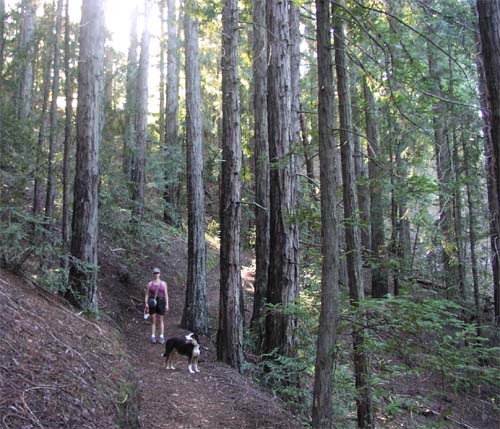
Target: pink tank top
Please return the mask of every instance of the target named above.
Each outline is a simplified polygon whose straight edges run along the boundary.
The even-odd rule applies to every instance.
[[[154,298],[155,295],[158,288],[157,298],[161,299],[165,299],[165,291],[164,282],[161,282],[156,284],[152,282],[151,283],[150,285],[149,296]]]

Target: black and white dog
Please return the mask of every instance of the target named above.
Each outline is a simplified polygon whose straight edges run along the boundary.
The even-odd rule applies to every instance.
[[[190,373],[199,372],[198,361],[200,354],[200,346],[198,336],[192,333],[183,338],[177,337],[173,337],[168,339],[165,344],[165,352],[163,355],[166,359],[166,363],[167,369],[176,369],[173,365],[174,356],[177,353],[188,357],[189,366],[188,367]]]

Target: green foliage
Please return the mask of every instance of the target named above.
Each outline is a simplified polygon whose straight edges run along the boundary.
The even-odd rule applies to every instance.
[[[288,357],[280,355],[276,350],[270,353],[262,355],[262,360],[256,364],[245,363],[243,369],[254,374],[257,381],[287,402],[298,414],[307,415],[312,399],[310,389],[304,388],[308,382],[308,378],[312,375],[308,366],[303,359]]]

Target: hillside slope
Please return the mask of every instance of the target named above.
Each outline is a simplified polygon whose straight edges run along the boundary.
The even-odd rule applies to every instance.
[[[187,370],[187,362],[179,360],[175,371],[165,369],[162,346],[149,343],[150,325],[142,318],[143,287],[148,280],[152,266],[160,266],[169,285],[171,309],[166,318],[166,336],[186,334],[179,326],[184,302],[184,243],[173,244],[167,254],[151,249],[151,255],[140,255],[133,270],[124,264],[124,256],[102,242],[99,293],[100,321],[90,321],[57,296],[35,286],[28,280],[0,269],[0,362],[0,426],[8,428],[30,427],[49,428],[111,428],[116,427],[139,428],[298,428],[302,425],[285,409],[280,401],[227,366],[216,361],[214,343],[207,337],[202,338],[201,373],[191,375]],[[218,293],[218,269],[213,269],[209,276],[208,284],[211,315],[211,332],[215,334]]]

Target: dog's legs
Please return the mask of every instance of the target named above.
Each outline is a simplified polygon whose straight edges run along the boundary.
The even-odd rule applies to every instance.
[[[196,358],[193,358],[194,364],[194,368],[195,372],[200,372],[199,368],[198,367],[198,357],[194,357]]]
[[[193,358],[191,357],[189,357],[189,363],[188,368],[190,373],[193,374],[195,372],[192,368],[193,364]]]
[[[175,367],[173,365],[173,357],[174,353],[170,353],[167,357],[167,369],[170,369],[175,370]]]

